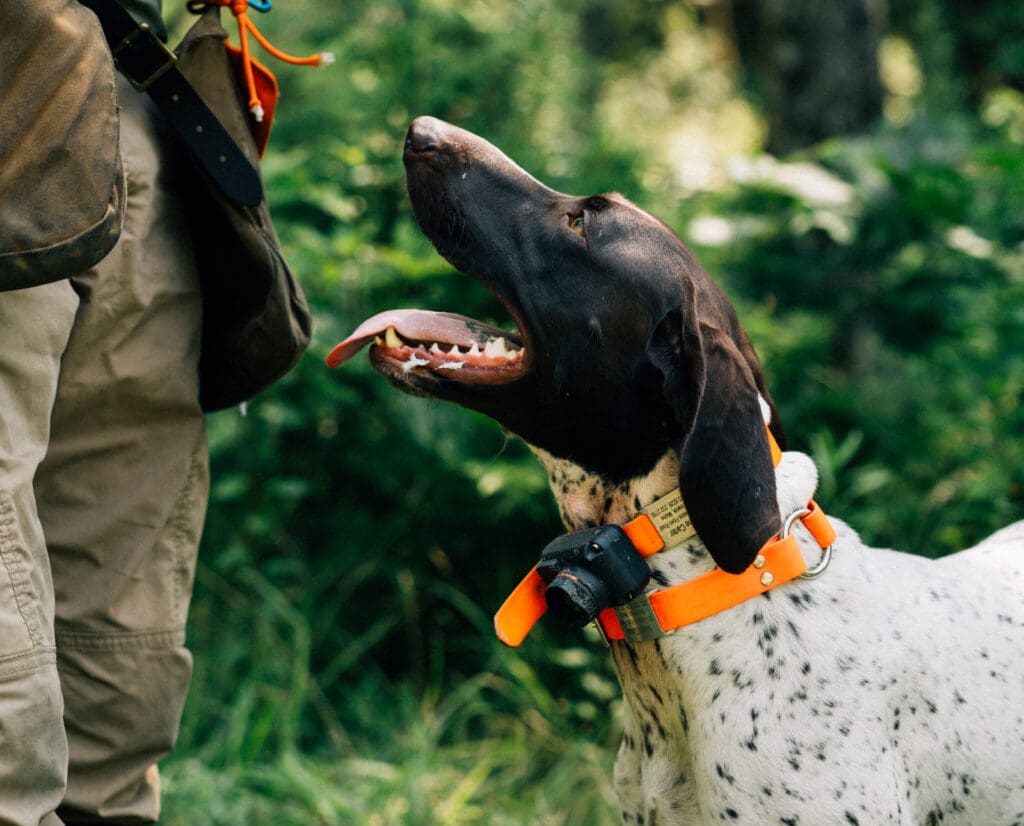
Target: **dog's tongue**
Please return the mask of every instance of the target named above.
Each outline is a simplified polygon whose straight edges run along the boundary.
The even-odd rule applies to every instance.
[[[329,367],[336,367],[349,360],[377,336],[383,336],[389,327],[394,327],[399,336],[406,340],[443,343],[468,347],[480,339],[481,323],[456,314],[409,309],[399,309],[382,312],[365,321],[346,339],[334,347],[327,356],[326,362]]]

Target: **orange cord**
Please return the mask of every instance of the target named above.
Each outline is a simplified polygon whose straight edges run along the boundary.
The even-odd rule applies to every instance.
[[[253,73],[253,60],[249,47],[248,36],[249,32],[263,48],[274,57],[283,62],[295,65],[308,65],[316,67],[333,63],[334,59],[333,54],[326,52],[300,58],[289,55],[274,47],[258,29],[248,15],[248,0],[204,0],[204,2],[189,3],[189,7],[194,11],[210,5],[228,6],[235,17],[239,28],[239,37],[243,71],[249,96],[248,107],[257,122],[263,122],[264,110],[257,89]]]

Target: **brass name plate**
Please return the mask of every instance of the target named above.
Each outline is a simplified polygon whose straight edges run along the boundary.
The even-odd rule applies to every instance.
[[[697,535],[686,508],[680,490],[676,490],[657,500],[642,510],[651,520],[663,539],[667,548],[678,545]]]

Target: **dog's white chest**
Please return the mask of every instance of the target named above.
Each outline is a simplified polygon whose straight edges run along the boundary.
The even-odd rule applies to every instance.
[[[958,571],[915,557],[867,548],[843,525],[834,567],[822,581],[794,583],[664,639],[631,646],[616,643],[613,653],[627,703],[625,733],[616,766],[616,784],[627,823],[1017,823],[1024,808],[1024,604],[1021,593],[986,579],[981,587],[963,583]]]
[[[939,562],[865,547],[851,529],[834,519],[839,532],[832,565],[819,580],[794,582],[659,640],[611,645],[625,700],[624,731],[614,776],[625,824],[783,823],[806,824],[1024,823],[1024,590],[1011,584],[1024,565],[1007,569],[1007,546],[1021,547],[1018,534],[1006,533],[996,547],[982,547]],[[657,495],[675,471],[675,457],[668,457],[648,478],[610,488],[572,466],[542,455],[567,524],[574,528],[627,518]],[[713,566],[698,540],[650,558],[655,580],[663,584],[697,576]],[[812,463],[800,454],[787,454],[778,471],[780,510],[785,513],[811,497],[816,482]],[[1005,572],[1000,580],[989,574],[999,567]]]

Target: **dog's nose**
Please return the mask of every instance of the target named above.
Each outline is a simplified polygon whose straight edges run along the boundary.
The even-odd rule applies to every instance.
[[[446,124],[438,119],[427,116],[422,116],[415,119],[410,126],[406,137],[405,148],[406,152],[417,153],[423,153],[437,150],[441,143],[441,137]]]

